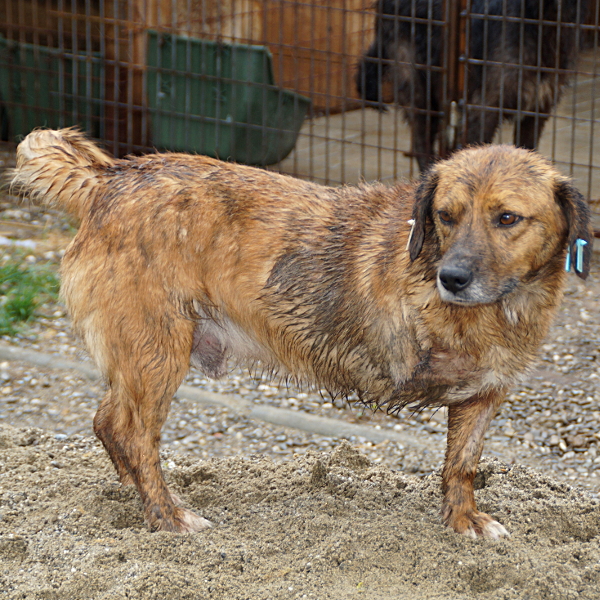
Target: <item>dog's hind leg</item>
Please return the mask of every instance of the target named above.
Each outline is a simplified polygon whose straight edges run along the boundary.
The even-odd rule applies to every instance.
[[[445,464],[442,476],[442,490],[444,495],[442,514],[444,522],[458,532],[474,538],[478,535],[495,539],[508,535],[506,528],[486,514],[477,510],[474,495],[473,482],[483,447],[484,434],[504,397],[504,393],[493,391],[474,397],[463,403],[449,406],[447,448]]]
[[[161,429],[167,416],[172,397],[188,370],[194,324],[178,317],[170,320],[168,329],[161,335],[161,329],[135,336],[135,343],[119,344],[112,361],[113,367],[109,369],[109,389],[94,419],[94,430],[106,449],[123,483],[133,482],[139,491],[144,507],[146,520],[151,530],[182,532],[198,531],[210,526],[209,522],[192,512],[178,505],[179,501],[168,489],[160,465],[159,447]]]
[[[113,442],[111,433],[112,429],[111,425],[113,418],[113,405],[115,401],[113,398],[113,390],[109,388],[104,397],[94,418],[94,430],[98,438],[103,444],[119,476],[120,481],[122,485],[129,485],[134,483],[134,482],[117,448]]]

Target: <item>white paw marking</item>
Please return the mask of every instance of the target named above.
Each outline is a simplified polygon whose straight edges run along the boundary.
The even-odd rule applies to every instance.
[[[510,537],[509,533],[504,526],[496,521],[492,520],[483,527],[483,536],[488,538],[497,540],[503,537]]]
[[[190,532],[197,532],[212,527],[212,523],[206,519],[201,517],[195,513],[187,509],[179,509],[182,511],[181,518],[181,522],[183,526],[185,531]]]
[[[478,535],[473,526],[471,526],[463,532],[463,535],[474,540],[480,537],[497,540],[503,537],[510,537],[509,533],[502,524],[498,523],[497,521],[491,520],[482,527],[482,533]]]

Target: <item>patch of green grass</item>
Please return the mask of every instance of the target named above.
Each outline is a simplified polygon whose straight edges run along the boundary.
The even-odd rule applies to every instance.
[[[18,332],[19,325],[34,318],[37,307],[48,301],[54,301],[58,298],[59,284],[57,275],[46,265],[29,264],[23,261],[12,259],[0,266],[0,335],[13,335]]]

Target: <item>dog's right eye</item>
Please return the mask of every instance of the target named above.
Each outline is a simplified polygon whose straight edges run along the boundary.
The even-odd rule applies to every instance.
[[[453,223],[452,217],[449,212],[445,211],[441,210],[443,211],[438,211],[438,215],[443,224],[449,225]]]
[[[514,225],[523,219],[520,216],[512,213],[503,213],[499,218],[498,222],[500,226],[508,227]]]

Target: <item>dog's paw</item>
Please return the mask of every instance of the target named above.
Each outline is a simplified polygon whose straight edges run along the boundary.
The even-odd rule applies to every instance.
[[[183,506],[183,502],[180,497],[176,494],[172,492],[169,492],[170,496],[172,501],[175,506]]]
[[[458,533],[462,534],[472,539],[476,539],[482,537],[496,540],[505,537],[509,537],[510,535],[503,525],[493,519],[485,513],[476,511],[472,511],[459,515],[454,515],[446,521],[446,524],[451,527]]]
[[[198,532],[212,527],[212,523],[188,509],[178,507],[177,521],[181,528],[178,530],[181,532]]]
[[[176,533],[190,533],[199,532],[205,529],[212,527],[212,523],[188,509],[178,506],[173,506],[168,509],[164,508],[161,510],[157,507],[150,511],[147,521],[151,531],[166,531]]]

